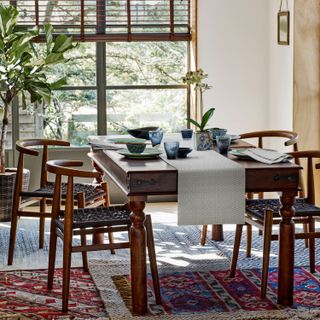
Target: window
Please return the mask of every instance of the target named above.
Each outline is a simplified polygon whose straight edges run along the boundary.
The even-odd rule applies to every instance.
[[[87,145],[87,135],[106,134],[118,134],[125,133],[123,127],[133,128],[145,126],[160,126],[167,132],[177,131],[186,125],[185,119],[187,115],[187,89],[181,80],[187,69],[188,46],[187,42],[128,42],[124,43],[100,43],[97,47],[96,43],[81,43],[76,51],[72,53],[67,64],[61,65],[51,70],[49,76],[54,81],[58,76],[65,75],[68,80],[68,85],[55,93],[50,106],[40,106],[35,112],[31,113],[26,110],[19,109],[19,131],[14,135],[20,138],[40,137],[69,140],[75,146]],[[99,121],[99,115],[106,119],[106,123]],[[104,56],[96,54],[101,48]],[[98,97],[102,92],[103,99],[98,101]]]
[[[80,146],[87,144],[87,136],[94,134],[124,133],[123,127],[130,128],[153,125],[162,127],[169,132],[178,130],[186,125],[185,119],[188,113],[187,98],[187,88],[180,80],[188,68],[189,42],[191,38],[190,25],[191,0],[42,0],[4,0],[4,3],[14,3],[21,13],[19,23],[22,28],[28,28],[36,25],[42,28],[43,24],[49,22],[53,25],[56,33],[67,33],[82,41],[77,50],[70,55],[68,63],[53,68],[49,75],[52,80],[64,74],[68,80],[68,85],[55,92],[51,105],[42,105],[32,113],[20,109],[12,115],[12,130],[11,135],[13,143],[17,138],[40,137],[70,140],[72,144]],[[42,44],[38,43],[38,50],[42,49]]]

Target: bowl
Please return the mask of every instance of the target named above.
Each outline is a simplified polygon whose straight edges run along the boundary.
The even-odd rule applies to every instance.
[[[131,135],[136,138],[140,138],[150,140],[149,135],[149,131],[153,131],[161,129],[158,127],[141,127],[143,128],[131,129],[126,131]]]
[[[127,143],[126,145],[129,152],[132,153],[139,154],[143,153],[146,147],[146,144],[144,143]]]
[[[193,129],[182,129],[181,132],[182,138],[185,139],[191,139],[193,134]]]
[[[213,139],[217,138],[215,137],[217,136],[221,136],[226,135],[227,131],[227,129],[223,128],[208,128],[210,129],[206,129],[209,131],[212,138]]]
[[[178,158],[186,158],[188,154],[192,151],[192,149],[187,147],[180,147],[178,150]]]

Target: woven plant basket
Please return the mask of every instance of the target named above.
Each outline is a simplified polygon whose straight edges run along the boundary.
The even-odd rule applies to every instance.
[[[8,168],[4,174],[0,174],[0,221],[11,221],[11,214],[13,197],[14,187],[16,175],[16,169],[12,168]],[[23,185],[23,190],[26,191],[28,190],[30,178],[30,171],[24,168],[23,176],[24,174]]]

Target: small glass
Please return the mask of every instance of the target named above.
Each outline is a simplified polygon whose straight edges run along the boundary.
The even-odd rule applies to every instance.
[[[181,132],[182,138],[185,139],[191,139],[193,135],[193,129],[182,129]]]
[[[216,141],[217,149],[220,154],[226,155],[228,152],[231,142],[231,137],[228,135],[224,135],[220,136],[216,136]]]
[[[177,141],[168,141],[164,142],[164,147],[167,157],[167,159],[177,159],[177,157],[179,146],[179,142]]]
[[[161,144],[161,143],[163,136],[163,130],[161,129],[157,129],[159,130],[149,131],[149,137],[153,147],[154,147]]]

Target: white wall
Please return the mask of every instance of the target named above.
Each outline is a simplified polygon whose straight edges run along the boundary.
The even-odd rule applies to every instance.
[[[227,127],[230,133],[239,133],[257,130],[274,129],[291,129],[292,117],[292,77],[293,53],[292,46],[278,46],[276,35],[277,14],[279,7],[279,0],[199,0],[198,30],[199,50],[199,67],[209,74],[209,81],[213,88],[205,93],[205,108],[216,107],[216,112],[209,126]]]
[[[269,122],[271,128],[280,129],[292,130],[293,126],[293,39],[293,27],[294,15],[293,0],[288,1],[290,13],[290,46],[277,45],[277,13],[279,9],[279,0],[269,0],[270,5],[269,28],[270,32],[269,37],[269,53],[270,59],[269,88]],[[284,5],[282,9],[286,9]]]

